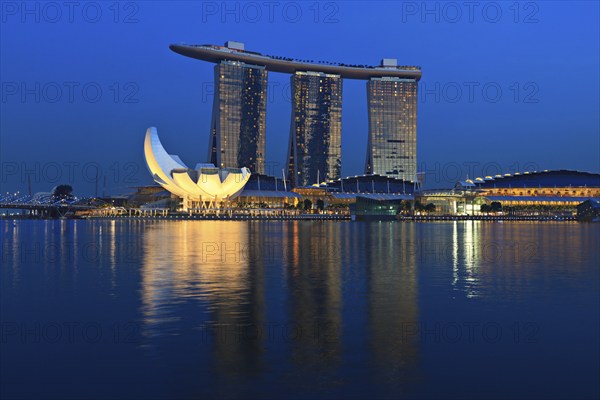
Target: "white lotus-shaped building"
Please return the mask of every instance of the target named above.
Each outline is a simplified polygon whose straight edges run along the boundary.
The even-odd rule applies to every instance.
[[[162,145],[155,127],[149,127],[146,133],[144,145],[144,151],[146,163],[155,181],[168,191],[183,199],[183,209],[202,208],[208,205],[218,207],[220,202],[232,200],[240,194],[251,175],[249,168],[218,168],[211,164],[197,164],[194,169],[188,168],[177,155],[169,155]]]

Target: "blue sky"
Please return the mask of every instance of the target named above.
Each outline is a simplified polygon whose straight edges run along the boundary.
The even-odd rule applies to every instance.
[[[0,105],[0,191],[27,191],[27,176],[31,177],[33,191],[48,190],[57,183],[71,183],[79,195],[94,195],[96,170],[107,194],[126,193],[133,186],[152,183],[143,161],[142,144],[146,128],[155,125],[167,150],[192,165],[206,159],[212,100],[212,64],[183,57],[168,50],[169,43],[222,44],[227,40],[243,41],[249,50],[297,58],[377,65],[382,57],[397,58],[400,64],[423,67],[418,109],[418,163],[429,187],[450,186],[455,178],[492,173],[564,168],[598,172],[600,168],[600,59],[599,2],[353,2],[158,2],[103,2],[55,3],[2,1],[0,11],[0,79],[2,86]],[[367,135],[366,82],[345,80],[343,90],[342,153],[344,176],[363,173]],[[269,82],[270,93],[267,108],[267,158],[269,171],[278,175],[283,168],[289,136],[289,75],[270,73]]]

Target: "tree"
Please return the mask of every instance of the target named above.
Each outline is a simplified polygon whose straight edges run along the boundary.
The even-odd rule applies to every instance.
[[[322,211],[324,208],[324,201],[322,199],[318,199],[316,203],[317,208]]]
[[[63,199],[69,199],[73,198],[72,192],[73,190],[72,185],[62,184],[55,187],[54,188],[52,192],[52,196],[56,198]]]
[[[480,211],[486,213],[492,211],[492,207],[490,205],[486,204],[482,204],[480,207]]]
[[[431,203],[428,203],[425,207],[425,211],[429,213],[432,212],[433,212],[437,209],[436,208],[435,204]]]
[[[496,201],[495,201],[491,203],[491,211],[497,212],[502,210],[502,206],[500,202]]]
[[[304,210],[308,210],[312,208],[312,203],[309,199],[305,199],[304,202]]]
[[[425,210],[425,206],[419,201],[415,201],[414,209],[417,211],[423,211]]]

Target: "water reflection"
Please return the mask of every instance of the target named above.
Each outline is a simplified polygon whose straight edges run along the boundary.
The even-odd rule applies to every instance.
[[[343,327],[342,315],[341,272],[340,232],[342,224],[309,224],[296,221],[283,227],[284,242],[283,247],[287,256],[284,260],[287,277],[289,318],[284,329],[289,332],[292,345],[291,355],[293,362],[308,368],[332,367],[339,363],[342,344],[341,334]]]
[[[356,351],[368,354],[369,380],[380,383],[378,394],[382,396],[409,390],[411,383],[423,381],[421,354],[423,331],[452,320],[448,315],[420,314],[419,298],[430,289],[418,286],[420,270],[439,287],[449,287],[454,293],[452,297],[466,300],[515,298],[526,296],[543,274],[539,260],[551,257],[559,270],[573,264],[577,250],[587,243],[569,239],[569,225],[561,225],[557,231],[550,225],[540,229],[514,224],[487,224],[479,222],[455,222],[447,224],[351,223],[182,221],[165,223],[145,223],[143,230],[141,286],[144,346],[157,349],[184,346],[199,357],[196,368],[209,366],[217,381],[230,377],[259,379],[277,363],[283,384],[294,391],[323,390],[323,395],[335,395],[330,383],[337,382],[342,387],[353,383],[343,372],[349,368],[364,368],[365,358],[360,362],[351,355]],[[224,380],[218,394],[236,396],[241,394]],[[297,380],[297,374],[305,375],[309,382],[322,382],[311,385]],[[558,240],[570,249],[546,247]],[[113,232],[107,236],[113,244]],[[114,230],[109,224],[103,229]]]
[[[467,298],[475,298],[479,296],[478,289],[479,284],[478,275],[478,270],[479,266],[482,261],[482,239],[479,231],[481,224],[479,221],[464,221],[464,222],[452,221],[452,256],[453,286],[455,290],[463,292]]]
[[[20,389],[11,384],[26,375],[41,398],[50,381],[56,395],[69,385],[75,398],[89,392],[91,383],[102,397],[228,397],[309,396],[344,398],[415,396],[440,397],[450,391],[459,397],[478,384],[480,394],[511,397],[522,394],[550,395],[582,387],[581,395],[597,394],[597,388],[572,382],[591,382],[598,373],[598,306],[600,243],[599,225],[587,224],[453,222],[449,223],[384,223],[281,221],[18,221],[1,221],[0,310],[1,320],[25,325],[30,333],[37,322],[96,324],[106,333],[101,342],[74,341],[33,346],[18,336],[9,338],[10,346],[2,346],[2,361],[13,367],[2,369],[2,394],[13,395]],[[466,323],[494,322],[504,330],[501,343],[489,343],[476,335],[472,342],[464,336],[452,342],[435,330],[451,325],[461,327]],[[534,343],[513,343],[515,321],[533,322],[544,339]],[[94,361],[92,377],[109,374],[116,387],[83,379],[80,385],[65,381],[63,376],[79,376],[77,366]],[[498,376],[506,380],[526,376],[530,385],[512,393],[508,386],[489,392]],[[48,369],[38,376],[28,376],[31,364],[44,365],[60,352],[63,369]],[[553,354],[571,366],[560,371],[566,378],[547,381],[561,367],[545,361],[545,354]],[[477,368],[483,356],[503,362],[486,364],[486,371]]]
[[[256,333],[264,318],[264,277],[261,247],[257,242],[263,236],[255,230],[251,235],[249,224],[241,222],[192,221],[150,225],[145,233],[142,276],[142,288],[144,331],[149,343],[153,343],[153,337],[169,335],[189,335],[193,344],[213,346],[212,358],[216,368],[223,373],[248,372],[257,371],[262,351],[263,336]]]
[[[415,246],[415,224],[394,224],[368,224],[365,236],[365,249],[368,253],[366,269],[368,285],[369,317],[369,349],[378,367],[378,380],[390,383],[417,378],[414,372],[410,372],[418,361],[419,343],[418,296],[417,269]]]
[[[467,298],[488,297],[520,298],[529,294],[539,284],[555,287],[562,278],[566,279],[562,284],[567,284],[574,277],[573,272],[583,272],[589,265],[594,253],[599,255],[596,227],[588,224],[566,223],[534,223],[530,222],[488,223],[478,221],[452,222],[452,239],[450,244],[442,235],[435,235],[442,240],[441,248],[446,253],[440,258],[441,264],[449,253],[452,267],[452,286],[456,292]]]

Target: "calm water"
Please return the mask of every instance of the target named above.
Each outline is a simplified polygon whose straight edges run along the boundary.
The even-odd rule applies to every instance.
[[[160,221],[0,221],[1,246],[0,291],[1,316],[0,389],[1,398],[124,398],[198,398],[317,397],[322,398],[477,397],[598,398],[599,390],[600,224],[451,222],[445,223],[278,222]]]

